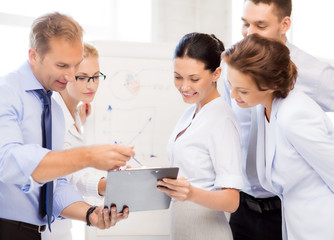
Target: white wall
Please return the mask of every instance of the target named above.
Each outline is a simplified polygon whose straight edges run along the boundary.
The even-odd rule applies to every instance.
[[[231,0],[158,0],[152,2],[153,4],[152,10],[153,14],[152,21],[152,37],[153,41],[177,43],[181,38],[181,37],[187,33],[196,31],[199,32],[204,32],[210,34],[214,34],[223,41],[225,45],[230,45],[231,41]]]
[[[152,10],[153,14],[152,19],[152,38],[154,42],[168,42],[168,46],[169,52],[163,51],[166,61],[166,67],[170,68],[168,63],[172,63],[172,55],[174,47],[184,34],[195,31],[215,34],[219,38],[226,44],[231,42],[230,11],[230,0],[212,0],[208,1],[198,0],[159,0],[153,2]],[[120,223],[118,226],[106,231],[100,231],[93,228],[86,228],[86,239],[93,240],[117,239],[128,240],[165,240],[169,239],[169,210],[144,213],[130,213],[130,219]],[[155,55],[160,51],[164,49],[164,45],[152,44],[152,48],[147,48],[146,54],[144,50],[139,51],[142,55],[138,57],[138,46],[144,49],[144,44],[130,44],[117,54],[117,49],[106,49],[107,43],[99,43],[96,45],[101,47],[101,71],[109,71],[111,76],[114,69],[119,66],[124,56],[131,56],[133,60],[127,60],[128,69],[135,58],[148,58],[153,53],[149,49],[153,50]],[[175,110],[165,110],[161,111],[169,118],[161,119],[157,122],[157,126],[170,129],[167,132],[171,132],[173,127],[169,126],[172,121],[175,124],[181,113],[180,108],[184,109],[181,98],[173,93],[174,86],[168,90],[169,94],[164,97],[163,92],[159,93],[160,97],[153,101],[150,105],[158,104],[163,109],[169,107]],[[120,101],[116,98],[112,99],[113,92],[110,90],[108,94],[108,88],[118,87],[116,83],[109,86],[103,87],[103,92],[98,92],[96,100],[95,109],[100,116],[94,119],[107,119],[103,116],[103,104],[108,101],[124,108],[130,104],[133,111],[140,102],[145,102],[145,99],[128,99]],[[158,147],[164,150],[169,134],[156,129],[160,139],[156,139],[157,143],[163,142]],[[113,139],[102,133],[103,129],[96,132],[99,136],[95,136],[97,142],[108,139]],[[121,58],[117,63],[110,64],[108,57],[116,54]],[[172,82],[172,69],[170,69],[171,73],[170,79],[164,79],[163,75],[155,76],[160,83],[168,81]],[[134,73],[141,64],[130,67]],[[165,102],[169,98],[168,107],[158,101]],[[165,159],[159,163],[165,165],[166,156],[159,156]],[[154,164],[148,159],[145,165]],[[133,125],[130,118],[127,124]],[[131,46],[137,46],[137,49],[131,49]],[[156,95],[152,92],[152,98]],[[160,109],[156,115],[159,116]],[[130,103],[134,100],[137,103]],[[137,116],[138,121],[141,116]],[[102,127],[98,127],[94,129],[99,129]],[[100,99],[103,94],[104,98]]]

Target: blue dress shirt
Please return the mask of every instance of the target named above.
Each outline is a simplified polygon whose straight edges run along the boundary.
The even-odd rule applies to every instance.
[[[48,149],[42,148],[41,116],[43,109],[42,103],[36,94],[33,90],[39,89],[43,89],[41,83],[37,80],[32,71],[28,62],[26,62],[17,70],[5,76],[0,78],[0,173],[0,218],[25,222],[37,225],[43,225],[47,223],[46,216],[42,219],[39,214],[39,199],[40,189],[42,185],[36,182],[32,179],[31,174],[49,151]],[[73,203],[79,201],[83,201],[81,195],[67,182],[66,178],[60,178],[54,181],[54,191],[53,218],[58,217],[63,209]],[[56,151],[62,150],[64,140],[65,126],[63,114],[59,105],[52,98],[52,149]]]

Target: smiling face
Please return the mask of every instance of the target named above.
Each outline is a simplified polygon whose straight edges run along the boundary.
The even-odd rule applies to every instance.
[[[229,87],[231,91],[230,96],[235,100],[239,107],[244,108],[254,107],[259,104],[263,105],[264,107],[270,109],[273,98],[273,90],[267,90],[263,91],[259,90],[256,84],[252,78],[248,75],[244,74],[232,67],[228,66],[227,74],[229,81]]]
[[[81,41],[74,42],[70,42],[66,40],[58,38],[52,38],[49,43],[50,48],[48,52],[43,56],[38,53],[36,49],[32,48],[29,51],[29,60],[31,68],[35,76],[47,91],[61,91],[65,89],[68,82],[72,82],[75,81],[75,74],[83,57],[83,46]]]
[[[87,84],[87,81],[79,81],[69,82],[66,88],[67,94],[74,100],[78,102],[90,103],[94,98],[96,92],[98,88],[99,82],[100,81],[94,81],[91,79]],[[92,56],[88,56],[90,57],[84,58],[84,59],[80,64],[78,69],[75,76],[88,77],[98,76],[100,72],[98,57]]]
[[[278,12],[275,8],[275,6],[272,2],[270,5],[264,3],[260,3],[256,4],[249,0],[244,3],[242,19],[243,23],[242,28],[242,35],[245,37],[251,34],[257,33],[261,36],[268,38],[272,38],[281,41],[285,43],[286,39],[285,34],[289,30],[291,23],[290,17],[287,16],[282,19],[279,18]]]
[[[216,82],[221,74],[221,67],[217,68],[213,73],[209,70],[205,70],[205,65],[203,62],[187,57],[181,58],[175,58],[174,63],[174,84],[181,94],[183,98],[184,102],[197,105],[197,111],[201,108],[207,103],[219,96],[216,86]]]

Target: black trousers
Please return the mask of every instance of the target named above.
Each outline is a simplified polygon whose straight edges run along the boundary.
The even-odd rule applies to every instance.
[[[249,208],[244,198],[240,198],[240,204],[238,209],[235,213],[231,214],[230,223],[234,240],[282,240],[282,226],[281,209],[269,210],[265,210],[261,212],[252,210]]]
[[[41,235],[37,230],[33,230],[28,228],[22,224],[14,223],[10,221],[4,219],[0,219],[0,240],[41,240]]]

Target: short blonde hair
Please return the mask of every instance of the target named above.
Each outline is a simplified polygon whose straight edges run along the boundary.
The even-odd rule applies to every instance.
[[[99,57],[99,53],[95,46],[93,46],[93,45],[86,42],[84,44],[84,56],[83,56],[84,58],[91,57]]]
[[[42,57],[47,53],[50,49],[49,43],[52,38],[59,38],[64,39],[70,42],[82,41],[83,33],[83,29],[72,17],[62,14],[58,12],[54,12],[42,16],[34,20],[31,28],[30,37],[30,48],[35,48]]]

